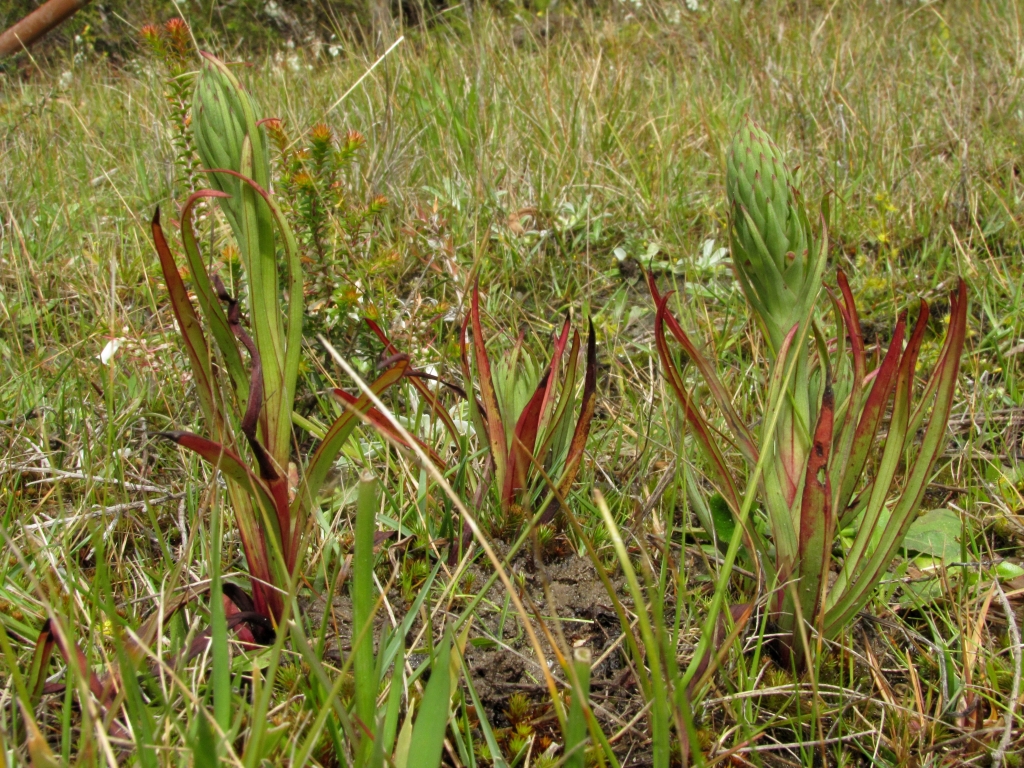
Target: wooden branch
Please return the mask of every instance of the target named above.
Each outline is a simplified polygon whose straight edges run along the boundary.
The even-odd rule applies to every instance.
[[[88,4],[89,0],[49,0],[21,20],[0,34],[0,58],[16,53],[26,48]]]

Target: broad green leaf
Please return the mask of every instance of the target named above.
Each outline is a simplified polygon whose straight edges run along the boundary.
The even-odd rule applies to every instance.
[[[911,525],[904,540],[904,548],[909,551],[928,555],[946,560],[959,560],[960,552],[959,540],[962,532],[961,519],[957,513],[948,509],[934,509],[917,518]]]
[[[1024,567],[1006,560],[1003,560],[996,565],[994,569],[998,578],[1004,581],[1011,580],[1019,577],[1024,576]]]

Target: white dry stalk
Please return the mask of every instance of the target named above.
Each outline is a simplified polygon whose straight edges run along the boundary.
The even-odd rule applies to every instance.
[[[1010,649],[1013,657],[1014,673],[1008,705],[1005,717],[1005,728],[999,744],[992,757],[992,768],[998,768],[1003,762],[1012,739],[1016,706],[1020,695],[1022,667],[1022,644],[1020,632],[1016,622],[1012,607],[997,579],[995,583],[995,589],[1007,618],[1009,634],[1012,644]]]

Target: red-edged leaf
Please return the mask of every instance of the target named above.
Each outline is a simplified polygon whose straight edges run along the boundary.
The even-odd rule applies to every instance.
[[[266,483],[255,475],[236,453],[216,442],[190,432],[177,431],[159,432],[160,436],[192,451],[235,481],[263,504],[267,512],[276,516],[274,497]]]
[[[727,463],[718,446],[717,442],[703,416],[693,402],[691,395],[686,388],[676,365],[670,354],[665,333],[666,318],[670,315],[666,305],[671,295],[665,295],[659,300],[655,322],[655,335],[656,345],[665,375],[683,409],[687,422],[709,460],[715,468],[719,483],[720,489],[734,516],[738,516],[740,508],[740,497]]]
[[[186,349],[203,413],[209,424],[219,432],[221,420],[215,398],[209,349],[199,321],[179,273],[160,224],[160,211],[158,206],[152,220],[152,234],[175,317]]]
[[[226,193],[211,189],[196,191],[186,201],[181,212],[181,238],[197,300],[214,338],[221,352],[240,403],[247,398],[248,383],[238,348],[234,341],[227,317],[207,274],[206,267],[201,255],[193,224],[194,206],[200,199],[229,197]]]
[[[477,283],[472,294],[470,315],[473,333],[472,344],[482,402],[487,423],[487,433],[495,468],[495,476],[500,488],[504,487],[508,466],[508,444],[493,382],[490,363],[486,348],[480,319],[479,302],[479,288]]]
[[[543,437],[535,454],[540,459],[548,456],[549,451],[554,450],[560,453],[569,429],[569,420],[576,398],[575,389],[579,367],[578,363],[581,341],[578,331],[573,331],[572,342],[566,366],[565,378],[562,383],[558,402],[553,414],[545,425],[542,418],[540,433]]]
[[[57,686],[54,690],[45,685],[46,667],[55,647],[67,665],[76,667],[78,672],[86,677],[90,692],[96,700],[101,715],[105,720],[109,720],[108,729],[109,735],[118,739],[131,739],[129,732],[108,714],[116,701],[119,687],[116,669],[102,678],[90,668],[84,652],[74,643],[68,641],[57,622],[47,619],[42,628],[38,639],[29,686],[33,703],[37,703],[40,695],[45,692],[55,692],[64,686]],[[34,727],[34,721],[31,722],[30,713],[26,712],[30,727]]]
[[[815,621],[819,610],[822,586],[828,574],[834,526],[830,480],[827,470],[832,443],[834,419],[834,398],[831,382],[827,381],[807,465],[800,507],[799,552],[799,583],[797,587],[801,609],[801,614],[806,621]]]
[[[377,431],[392,441],[406,448],[412,448],[409,444],[395,428],[387,417],[375,408],[371,407],[364,415]],[[440,469],[445,469],[445,463],[437,453],[417,436],[413,435],[414,439],[419,447],[428,455],[433,463]],[[358,397],[340,389],[332,389],[332,395],[342,403],[355,408],[359,401]]]
[[[472,316],[467,312],[460,329],[460,360],[465,390],[465,396],[470,406],[471,419],[478,434],[490,444],[487,416],[482,403],[473,395],[473,378],[469,356],[468,331]]]
[[[911,417],[908,427],[907,442],[911,441],[920,427],[927,409],[942,379],[941,372],[946,364],[947,357],[951,349],[951,339],[956,340],[953,331],[954,322],[959,319],[960,315],[966,312],[966,288],[961,279],[955,292],[951,292],[950,299],[950,326],[947,330],[946,340],[938,361],[921,395],[921,399]],[[956,365],[959,366],[959,354],[958,352]]]
[[[521,490],[527,486],[527,478],[530,460],[534,453],[542,407],[545,401],[551,374],[550,367],[543,376],[537,388],[520,415],[514,430],[513,443],[509,455],[509,463],[502,491],[502,505],[507,509],[513,502],[517,491]]]
[[[583,459],[590,427],[596,406],[596,377],[597,373],[596,336],[592,320],[588,320],[589,330],[587,344],[587,364],[585,374],[580,414],[571,441],[561,476],[557,481],[558,495],[565,499],[575,479]],[[552,522],[559,508],[557,498],[550,503],[540,518],[540,523],[545,524]]]
[[[655,321],[655,340],[664,373],[683,409],[686,421],[706,456],[715,468],[719,488],[737,523],[739,523],[740,506],[740,496],[727,463],[709,426],[685,386],[679,371],[669,351],[667,338],[665,334],[666,318],[672,316],[667,307],[670,294],[659,297]],[[751,554],[759,550],[759,540],[749,525],[742,526],[745,539]],[[793,335],[792,331],[784,343],[779,359],[783,359]]]
[[[966,285],[961,278],[956,292],[951,295],[949,328],[939,361],[933,374],[938,380],[935,390],[935,403],[921,444],[921,448],[909,471],[903,492],[889,519],[889,525],[878,548],[866,563],[853,562],[854,571],[849,575],[845,566],[839,582],[846,587],[826,617],[825,634],[829,637],[835,636],[865,603],[901,545],[923,497],[934,463],[944,450],[949,417],[951,412],[967,328],[967,298]]]
[[[693,343],[671,312],[665,311],[663,315],[671,333],[692,360],[708,386],[716,403],[722,411],[727,423],[734,435],[738,446],[747,462],[752,466],[756,464],[758,459],[758,450],[753,436],[732,405],[732,401],[717,375],[714,367]],[[648,287],[657,306],[661,305],[663,298],[666,302],[671,295],[671,291],[663,296],[658,290],[653,273],[647,272]]]
[[[282,477],[270,485],[256,476],[235,453],[218,443],[189,432],[165,432],[160,435],[192,451],[221,471],[241,488],[261,511],[255,512],[248,507],[244,497],[234,499],[235,517],[252,578],[259,611],[267,615],[277,616],[280,599],[267,584],[275,583],[270,563],[267,539],[267,531],[281,544],[283,553],[288,564],[290,538],[285,538],[281,529],[282,522],[289,523],[286,480]],[[283,510],[278,506],[283,503]]]
[[[945,448],[947,427],[955,392],[962,352],[966,337],[967,311],[966,284],[961,278],[956,292],[950,297],[950,322],[945,342],[932,377],[937,380],[934,404],[926,430],[921,442],[921,447],[907,474],[907,479],[899,501],[889,521],[900,530],[889,545],[873,555],[869,569],[877,569],[869,578],[880,578],[901,544],[923,498],[934,464]]]
[[[97,673],[91,670],[86,656],[77,644],[68,642],[56,622],[48,618],[40,632],[40,636],[37,642],[37,654],[40,644],[49,646],[51,650],[54,646],[67,664],[72,664],[72,657],[79,672],[87,677],[90,693],[104,706],[110,703],[106,700],[111,692],[109,686],[103,682]],[[38,685],[38,681],[33,681],[33,685],[41,690]],[[49,657],[50,651],[44,654]],[[44,667],[40,670],[45,672]]]
[[[562,358],[569,338],[570,324],[570,319],[567,315],[562,330],[555,343],[550,364],[550,373],[540,408],[540,416],[538,422],[538,434],[545,435],[552,420],[553,415],[551,410],[554,399],[559,377]]]
[[[847,555],[842,572],[835,585],[840,592],[846,591],[848,581],[859,581],[863,569],[870,556],[870,548],[875,539],[878,527],[883,519],[891,519],[891,514],[887,510],[888,497],[903,457],[904,444],[909,420],[915,367],[921,346],[929,312],[926,302],[922,301],[917,324],[901,360],[893,395],[893,404],[888,432],[857,535]]]
[[[359,396],[349,410],[338,417],[332,425],[314,453],[307,466],[304,478],[292,506],[292,513],[296,520],[296,530],[303,530],[305,513],[310,508],[339,452],[359,422],[354,412],[364,413],[370,409],[371,403],[368,397],[364,394]],[[408,358],[401,358],[373,382],[369,388],[378,396],[401,379],[408,370]]]
[[[864,470],[895,385],[902,351],[906,322],[906,314],[902,313],[899,318],[885,357],[874,377],[874,381],[859,416],[847,459],[844,465],[836,467],[836,476],[840,486],[835,508],[840,517],[844,516]],[[856,419],[858,415],[852,406],[847,413],[847,420]]]
[[[37,639],[34,655],[28,678],[28,690],[32,706],[37,705],[43,693],[46,682],[48,665],[55,645],[55,639],[53,634],[50,630],[50,620],[48,619],[45,623]]]
[[[866,373],[866,355],[861,327],[858,312],[854,298],[845,274],[841,269],[837,271],[837,281],[843,296],[843,303],[841,307],[844,311],[844,319],[851,343],[855,377],[855,387],[862,386]]]
[[[460,442],[461,435],[452,418],[435,394],[427,385],[419,375],[419,372],[410,370],[407,375],[413,385],[430,407],[432,413],[436,415],[444,424],[453,442],[458,446]],[[363,319],[384,345],[386,350],[393,355],[401,354],[388,338],[379,325],[369,318]]]

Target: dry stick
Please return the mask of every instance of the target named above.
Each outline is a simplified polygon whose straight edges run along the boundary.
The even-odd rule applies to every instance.
[[[185,493],[173,493],[155,499],[132,502],[103,507],[96,507],[89,512],[84,512],[73,516],[48,519],[42,522],[25,525],[23,529],[27,531],[38,530],[59,525],[67,525],[91,518],[107,515],[119,515],[124,512],[139,509],[144,509],[148,506],[160,504],[172,500],[183,499]]]
[[[32,481],[27,485],[35,485],[50,482],[55,482],[60,479],[73,479],[90,481],[100,484],[108,483],[118,485],[129,491],[155,493],[166,493],[166,489],[150,485],[125,482],[115,478],[105,478],[72,471],[60,470],[54,468],[14,464],[9,464],[2,469],[9,471],[19,471],[49,476],[38,480]]]
[[[1005,729],[998,747],[993,754],[992,761],[992,768],[998,768],[1005,758],[1005,754],[1011,742],[1012,738],[1015,711],[1020,693],[1022,668],[1022,645],[1021,636],[1014,615],[1013,610],[997,579],[995,586],[1007,619],[1010,636],[1013,642],[1011,648],[1014,664],[1014,675],[1011,687],[1011,692],[1005,718]]]
[[[0,37],[0,57],[10,55],[26,48],[86,5],[90,0],[49,0],[9,28]]]
[[[522,619],[531,643],[539,660],[545,661],[543,650],[532,624],[530,617],[496,554],[485,537],[476,520],[448,482],[407,430],[359,375],[335,349],[322,334],[318,338],[340,367],[348,374],[361,390],[391,423],[395,430],[407,441],[427,472],[451,500],[470,527],[476,539],[494,567]],[[556,701],[559,693],[546,663],[542,663],[541,666],[551,698]]]

